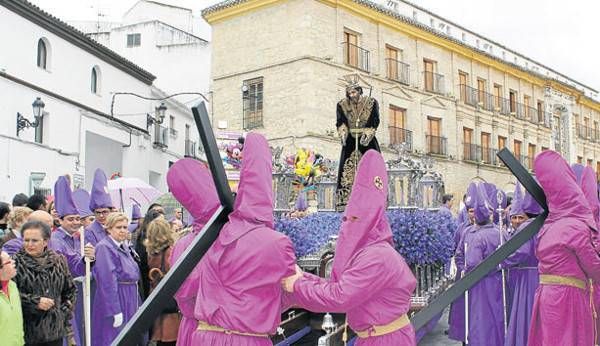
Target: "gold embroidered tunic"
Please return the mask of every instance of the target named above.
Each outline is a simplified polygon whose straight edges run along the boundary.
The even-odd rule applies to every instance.
[[[345,98],[338,102],[337,107],[337,117],[336,126],[342,142],[342,147],[339,165],[337,190],[336,194],[338,211],[343,211],[348,201],[354,180],[355,173],[362,155],[369,149],[380,150],[375,134],[379,123],[379,110],[378,103],[374,98],[367,96],[360,96],[357,102],[353,102],[349,98]]]

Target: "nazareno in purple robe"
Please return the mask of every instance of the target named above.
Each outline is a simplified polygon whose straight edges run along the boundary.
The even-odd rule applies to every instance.
[[[500,271],[492,271],[469,290],[468,308],[469,318],[468,341],[469,345],[481,345],[498,346],[503,344],[504,339],[502,288],[502,280]],[[492,215],[491,204],[488,200],[483,186],[479,184],[476,200],[474,204],[475,225],[469,228],[464,237],[464,241],[467,245],[467,250],[464,257],[466,272],[470,272],[497,249],[500,243],[501,231],[489,220]]]
[[[539,278],[537,266],[538,262],[535,256],[535,250],[537,243],[537,238],[534,236],[503,261],[502,266],[509,269],[509,286],[511,301],[509,305],[510,309],[508,329],[505,338],[504,346],[523,346],[527,345],[527,341],[533,305],[534,296],[539,284]],[[513,208],[511,208],[511,215],[525,215],[538,216],[542,211],[542,209],[528,192],[522,193],[518,184],[513,199]],[[515,231],[513,235],[521,231],[531,223],[534,219],[527,219]]]
[[[388,187],[386,166],[380,153],[370,149],[360,161],[348,204],[345,209],[333,264],[331,278],[325,279],[306,273],[294,283],[293,300],[302,307],[315,312],[329,312],[346,313],[349,326],[356,331],[367,331],[374,326],[381,326],[389,324],[408,312],[410,305],[410,298],[416,286],[416,279],[400,254],[394,249],[391,230],[385,213]],[[358,339],[355,345],[416,345],[415,334],[412,324],[408,324],[402,328],[387,334]]]
[[[94,346],[108,346],[117,336],[121,330],[133,316],[140,306],[141,302],[137,287],[140,276],[139,268],[132,256],[130,247],[120,248],[111,237],[107,236],[96,245],[96,260],[93,271],[96,282],[96,288],[94,300],[94,308],[92,312],[92,325]],[[123,313],[123,324],[117,328],[113,328],[114,316]]]
[[[464,267],[464,236],[468,230],[472,226],[468,214],[468,210],[473,208],[476,197],[477,189],[477,184],[473,182],[468,185],[464,209],[466,214],[465,219],[465,223],[459,224],[454,237],[455,249],[454,260],[456,268],[455,281],[461,280]],[[450,307],[448,322],[449,326],[448,335],[451,339],[464,342],[465,338],[465,310],[464,295],[462,295],[455,300],[454,300]]]
[[[170,260],[172,267],[200,232],[220,204],[210,172],[205,165],[194,159],[185,158],[177,161],[169,170],[167,174],[167,183],[171,192],[184,208],[190,212],[194,219],[191,231],[174,244]],[[198,264],[193,271],[182,284],[175,295],[176,300],[182,317],[179,327],[177,345],[184,346],[191,346],[192,333],[196,330],[198,322],[194,316],[194,311],[199,281],[200,267]]]
[[[247,136],[244,146],[239,188],[234,205],[234,209],[218,237],[200,262],[200,275],[194,315],[198,321],[203,321],[210,325],[240,332],[258,334],[274,334],[281,321],[282,289],[281,280],[295,273],[295,257],[291,241],[284,235],[274,230],[271,153],[267,141],[262,135],[251,133]],[[231,345],[242,346],[271,345],[270,337],[261,336],[244,336],[219,332],[196,330],[192,337],[193,345],[227,346]]]
[[[536,252],[539,273],[574,278],[587,283],[589,278],[595,281],[600,279],[600,259],[591,239],[597,234],[595,221],[588,203],[576,182],[575,176],[565,160],[556,152],[548,150],[541,153],[535,158],[534,167],[538,180],[545,193],[549,210],[549,214],[538,235]],[[585,346],[594,344],[594,327],[589,290],[565,285],[550,285],[540,284],[535,296],[528,342],[529,346],[556,345]]]

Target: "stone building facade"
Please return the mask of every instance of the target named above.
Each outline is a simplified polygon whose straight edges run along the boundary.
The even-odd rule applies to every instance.
[[[346,92],[340,81],[345,76],[355,76],[379,102],[381,122],[377,134],[385,156],[390,158],[396,155],[392,147],[403,142],[414,156],[430,155],[435,157],[435,168],[444,175],[447,191],[461,196],[470,180],[485,180],[512,191],[515,179],[495,156],[499,149],[507,147],[530,169],[535,155],[545,149],[559,150],[570,162],[578,161],[600,167],[600,135],[598,128],[600,105],[595,99],[596,91],[522,55],[414,5],[399,1],[374,2],[365,0],[229,0],[205,9],[202,15],[213,28],[211,82],[215,128],[231,130],[254,130],[265,134],[273,146],[284,146],[284,152],[293,153],[297,147],[310,147],[333,159],[339,156],[340,142],[335,129],[335,104]]]

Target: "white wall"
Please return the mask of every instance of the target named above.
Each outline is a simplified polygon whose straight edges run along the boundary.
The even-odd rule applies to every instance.
[[[74,104],[71,100],[103,113],[110,113],[111,92],[131,92],[145,96],[157,97],[153,88],[119,69],[0,6],[0,30],[12,35],[0,35],[0,45],[7,48],[0,55],[0,70],[13,77],[44,89],[40,91],[0,75],[0,122],[5,125],[0,128],[0,201],[11,200],[13,195],[20,192],[28,193],[31,172],[41,172],[47,174],[41,186],[52,187],[58,176],[67,174],[84,176],[85,186],[89,188],[93,172],[98,167],[105,168],[108,176],[118,168],[124,176],[135,176],[149,183],[151,173],[156,177],[153,184],[163,191],[167,190],[165,178],[170,161],[175,161],[184,156],[185,123],[192,125],[191,139],[197,141],[198,136],[189,109],[167,100],[167,115],[163,126],[168,126],[169,115],[174,114],[177,118],[175,126],[179,133],[177,137],[169,138],[169,147],[163,150],[153,147],[153,130],[149,135],[125,126]],[[146,113],[153,113],[160,101],[149,101],[130,96],[118,96],[115,100],[115,117],[146,130]],[[43,144],[34,143],[34,128],[27,128],[16,138],[16,113],[19,112],[28,119],[33,120],[31,103],[39,96],[45,103]],[[37,42],[40,37],[47,38],[51,46],[51,62],[48,72],[36,66]],[[96,65],[101,69],[101,95],[92,94],[90,90],[91,68]],[[51,96],[52,92],[67,99]],[[111,143],[109,149],[102,143]],[[103,136],[106,142],[98,141]]]

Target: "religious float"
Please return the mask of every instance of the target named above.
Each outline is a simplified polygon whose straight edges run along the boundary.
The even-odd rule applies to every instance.
[[[410,316],[424,307],[450,284],[449,265],[453,250],[453,238],[456,227],[452,219],[444,213],[437,213],[444,190],[444,185],[441,174],[432,170],[434,160],[428,156],[412,158],[402,144],[394,148],[398,154],[397,159],[388,161],[389,190],[387,215],[392,229],[396,250],[405,258],[417,279],[417,287],[411,299]],[[336,212],[336,180],[337,162],[329,160],[309,149],[300,149],[293,155],[282,157],[282,148],[273,148],[273,183],[275,198],[276,229],[289,237],[294,244],[299,266],[305,271],[324,277],[329,277],[334,257],[337,234],[341,221],[342,213]],[[293,308],[283,313],[280,328],[272,340],[275,345],[314,345],[325,346],[344,345],[343,335],[347,328],[349,345],[354,343],[354,334],[345,324],[344,314],[314,313],[301,309]],[[417,332],[417,339],[421,337],[438,322],[435,318],[431,323]]]

